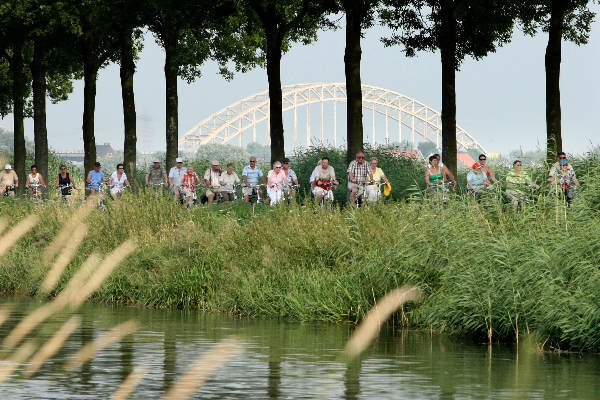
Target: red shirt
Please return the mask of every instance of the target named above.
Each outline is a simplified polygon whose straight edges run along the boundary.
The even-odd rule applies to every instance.
[[[181,186],[191,190],[191,191],[195,191],[195,187],[194,184],[198,179],[199,181],[198,175],[194,172],[190,174],[186,172],[183,176]]]

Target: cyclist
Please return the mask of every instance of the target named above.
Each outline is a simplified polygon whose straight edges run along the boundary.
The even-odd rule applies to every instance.
[[[352,204],[356,201],[356,196],[359,196],[363,194],[362,192],[367,181],[369,174],[369,165],[365,161],[365,157],[363,152],[358,152],[356,155],[356,159],[350,162],[347,170],[348,176],[348,189],[350,192]],[[363,189],[359,192],[359,189]]]
[[[93,170],[91,170],[88,174],[86,181],[90,190],[90,194],[96,194],[99,190],[101,184],[107,182],[103,172],[101,170],[101,164],[98,162],[96,162]]]
[[[539,189],[538,184],[535,184],[527,172],[522,170],[522,162],[516,159],[513,163],[513,169],[508,174],[506,178],[507,186],[506,194],[509,196],[513,205],[515,212],[518,212],[520,203],[526,196],[525,191],[528,185]]]
[[[0,195],[5,195],[7,194],[12,197],[15,195],[14,188],[18,187],[19,181],[18,177],[16,173],[12,168],[10,164],[6,164],[0,178]]]
[[[159,160],[153,161],[153,166],[148,172],[145,177],[146,188],[151,186],[154,188],[158,188],[162,185],[168,184],[168,181],[166,173],[163,170]]]
[[[46,185],[43,178],[42,174],[38,172],[38,168],[36,164],[35,164],[30,167],[31,173],[27,177],[26,186],[29,190],[29,196],[30,200],[33,200],[34,196],[41,196],[41,192],[40,185],[46,188]]]
[[[176,160],[176,165],[170,169],[168,177],[169,181],[169,186],[172,192],[176,199],[179,199],[180,195],[180,188],[183,176],[185,175],[186,171],[183,167],[183,162],[182,158],[177,157]]]
[[[289,191],[289,195],[293,198],[295,195],[295,189],[291,185],[299,186],[297,175],[290,167],[290,162],[289,158],[284,158],[282,165],[282,170],[286,176],[287,180],[287,187]]]
[[[56,180],[55,187],[57,190],[60,186],[61,194],[63,196],[71,196],[71,189],[76,189],[74,181],[71,177],[71,175],[67,172],[67,168],[64,164],[59,167],[60,171],[58,175]]]
[[[387,185],[391,185],[381,168],[378,167],[378,159],[374,157],[370,159],[369,177],[368,175],[369,184],[366,188],[366,194],[368,202],[377,202],[381,195],[379,187],[382,179]]]
[[[233,201],[235,198],[235,185],[240,184],[241,182],[237,174],[233,170],[233,163],[228,163],[226,171],[222,172],[220,176],[220,184],[222,188],[221,191],[224,201]]]
[[[454,176],[450,170],[441,162],[441,158],[440,154],[436,153],[429,158],[433,157],[436,158],[441,169],[444,180],[444,182],[449,181],[455,184],[456,184],[456,181]],[[431,168],[432,165],[429,165],[428,168]]]
[[[262,179],[262,183],[266,185],[266,180],[260,167],[256,166],[256,157],[252,156],[249,161],[249,165],[245,166],[242,173],[243,185],[242,192],[245,202],[249,203],[253,192],[253,186],[258,185],[259,179],[260,177]],[[262,190],[259,188],[257,188],[258,197],[262,197]]]
[[[467,194],[474,194],[490,185],[490,183],[485,174],[482,170],[482,165],[477,162],[473,164],[472,169],[467,175]]]
[[[552,167],[549,173],[549,176],[556,186],[560,185],[564,193],[566,202],[570,205],[571,199],[575,198],[576,194],[574,186],[579,187],[580,185],[576,177],[575,171],[572,166],[568,161],[566,153],[560,152],[558,155],[558,161]]]
[[[435,189],[441,189],[445,181],[443,171],[443,167],[439,165],[440,161],[435,154],[429,157],[429,161],[430,165],[426,170],[425,175],[425,181],[428,187],[428,191],[431,191]]]
[[[211,160],[211,167],[206,170],[204,176],[204,180],[207,186],[206,195],[208,199],[208,203],[210,204],[214,201],[215,197],[220,191],[220,179],[222,171],[218,160]]]
[[[129,186],[130,184],[127,177],[126,173],[124,171],[124,164],[120,163],[117,166],[117,170],[112,173],[109,182],[110,190],[111,194],[114,198],[118,198],[123,190],[125,185]]]
[[[333,194],[332,189],[337,187],[339,183],[336,178],[334,168],[329,165],[329,157],[322,157],[320,165],[318,165],[313,172],[316,179],[312,183],[312,191],[316,199],[319,200],[331,193],[331,197],[330,200],[333,201]]]
[[[273,164],[273,169],[268,172],[267,178],[267,187],[268,203],[272,206],[280,203],[282,196],[283,187],[287,185],[287,178],[285,174],[282,170],[282,166],[281,162],[277,161]]]
[[[201,183],[201,181],[197,174],[193,170],[193,168],[190,164],[187,168],[187,172],[183,175],[179,189],[182,193],[185,203],[186,207],[189,208],[192,201],[196,199],[196,190],[195,183]]]
[[[494,173],[492,169],[486,165],[487,161],[487,156],[484,154],[480,154],[478,158],[479,162],[482,166],[482,171],[490,181],[492,181],[496,184],[497,180]]]

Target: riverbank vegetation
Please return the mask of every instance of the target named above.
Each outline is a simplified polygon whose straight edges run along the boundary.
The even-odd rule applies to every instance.
[[[497,196],[478,203],[457,194],[445,204],[435,198],[414,196],[357,210],[349,207],[326,212],[308,203],[273,208],[229,204],[185,210],[168,197],[156,197],[143,193],[110,203],[105,211],[95,210],[88,218],[89,234],[58,286],[62,288],[77,266],[95,250],[107,252],[131,236],[140,245],[93,297],[94,301],[155,307],[197,308],[206,311],[310,321],[359,321],[379,297],[399,286],[412,283],[424,289],[424,301],[408,307],[394,317],[396,323],[465,335],[484,341],[514,341],[525,332],[533,333],[546,347],[594,351],[600,349],[600,270],[600,247],[596,241],[600,234],[598,163],[591,157],[580,160],[577,169],[584,188],[570,207],[544,190],[517,215]],[[8,199],[1,202],[2,215],[11,225],[33,212],[42,218],[37,230],[19,243],[0,265],[0,291],[5,294],[35,295],[49,267],[40,261],[42,250],[54,237],[74,209],[51,204],[37,205]]]

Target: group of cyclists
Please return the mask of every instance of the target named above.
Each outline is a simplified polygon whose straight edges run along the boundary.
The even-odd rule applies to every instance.
[[[197,202],[197,186],[204,186],[207,190],[200,200],[209,204],[218,201],[232,201],[237,199],[236,190],[240,186],[244,202],[264,202],[273,206],[287,199],[293,198],[300,187],[296,173],[290,167],[290,162],[288,158],[275,162],[265,177],[255,157],[251,157],[248,164],[243,168],[241,179],[233,169],[233,164],[229,163],[223,170],[218,160],[212,160],[201,180],[192,166],[183,167],[183,158],[177,158],[175,166],[170,169],[168,175],[163,169],[160,161],[154,160],[153,165],[145,176],[146,187],[155,190],[167,187],[173,195],[188,207]],[[346,171],[348,180],[347,187],[348,199],[352,204],[373,203],[381,199],[381,186],[385,195],[389,195],[391,190],[390,182],[374,157],[367,161],[363,152],[358,152],[354,161],[350,162]],[[89,171],[86,178],[87,187],[91,195],[100,193],[107,184],[113,198],[118,198],[130,184],[122,163],[118,164],[116,169],[107,180],[100,163],[96,162],[93,170]],[[329,157],[321,157],[310,177],[311,197],[321,202],[333,202],[333,192],[339,185],[334,168],[329,163]],[[516,159],[506,178],[506,193],[517,212],[530,190],[540,187],[522,167],[522,161]],[[457,183],[454,174],[442,163],[439,153],[428,157],[429,163],[424,174],[428,193],[447,192]],[[482,191],[492,188],[499,183],[492,169],[487,164],[487,156],[481,153],[467,175],[466,193],[479,198]],[[580,186],[573,168],[569,162],[565,153],[561,151],[556,162],[550,169],[549,178],[564,194],[568,203],[576,196],[576,188]],[[0,175],[0,195],[13,196],[20,180],[10,164],[6,164],[4,170]],[[30,199],[41,196],[41,190],[47,186],[36,164],[32,165],[26,181]],[[64,198],[71,195],[71,190],[76,189],[74,180],[65,165],[61,165],[54,184]]]
[[[506,176],[506,192],[515,211],[519,210],[523,202],[527,200],[530,189],[539,189],[539,185],[535,182],[527,172],[522,169],[522,160],[514,160],[512,168]],[[549,178],[556,189],[561,191],[568,204],[576,195],[576,189],[580,186],[573,168],[569,162],[566,153],[560,152],[555,163],[550,167]],[[487,164],[487,158],[486,154],[480,154],[478,158],[467,175],[466,193],[478,198],[483,191],[495,187],[499,182],[496,178],[494,172]],[[442,191],[447,191],[456,184],[456,180],[448,168],[441,163],[439,154],[434,154],[429,157],[429,164],[425,176],[425,180],[429,192]]]

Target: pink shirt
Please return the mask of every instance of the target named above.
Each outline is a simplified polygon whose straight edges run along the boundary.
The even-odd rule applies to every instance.
[[[277,173],[273,170],[268,171],[267,180],[267,187],[278,191],[281,190],[286,179],[285,174],[283,171],[279,170],[281,172]],[[275,187],[271,186],[275,185]]]

